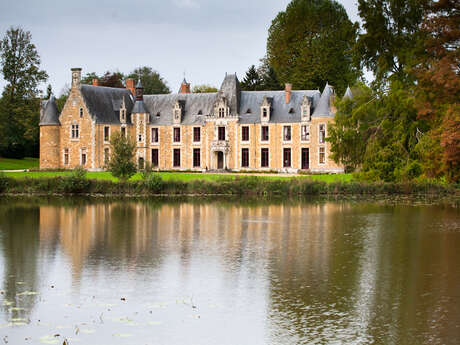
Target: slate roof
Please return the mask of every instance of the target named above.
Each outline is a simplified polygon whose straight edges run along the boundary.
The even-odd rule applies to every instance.
[[[41,116],[39,125],[41,126],[52,125],[60,125],[59,117],[59,113],[57,107],[57,105],[55,101],[55,96],[51,95],[50,99],[46,101],[42,101],[42,105],[41,103],[42,109]]]
[[[144,95],[144,104],[151,115],[151,124],[164,125],[171,125],[173,122],[173,107],[177,101],[185,101],[185,110],[181,123],[186,125],[191,124],[204,124],[204,116],[212,113],[214,104],[217,98],[217,93],[191,93],[189,94],[176,94],[154,95]],[[159,112],[160,116],[156,116]]]
[[[124,98],[127,114],[131,114],[133,107],[133,98],[131,92],[126,89],[87,85],[81,85],[81,92],[90,114],[96,118],[96,123],[119,124],[120,122],[120,108]]]
[[[124,97],[128,116],[132,113],[150,113],[150,123],[154,125],[173,125],[173,108],[177,101],[183,102],[185,106],[181,123],[185,125],[201,125],[205,123],[205,116],[213,113],[215,104],[222,95],[227,99],[231,114],[238,114],[240,124],[259,123],[261,107],[264,97],[272,100],[270,123],[289,123],[301,121],[301,105],[305,97],[310,98],[312,117],[326,116],[333,117],[330,107],[330,99],[333,94],[333,89],[327,84],[322,94],[319,90],[297,90],[291,91],[290,104],[285,104],[285,91],[241,91],[239,82],[235,74],[227,74],[218,93],[194,93],[150,95],[143,95],[143,101],[134,102],[130,90],[86,85],[81,85],[81,91],[91,114],[96,117],[96,123],[110,123],[119,124],[119,109]]]
[[[307,90],[301,91],[297,90],[291,92],[290,104],[286,104],[285,99],[285,91],[245,91],[241,92],[241,103],[239,121],[241,123],[247,124],[254,123],[260,123],[261,113],[261,108],[260,107],[264,98],[264,97],[273,98],[269,122],[278,123],[301,122],[301,105],[305,96],[309,97],[314,109],[320,98],[320,92],[316,90]],[[247,114],[248,109],[252,112]]]
[[[327,83],[324,89],[318,104],[312,114],[312,117],[334,117],[334,115],[331,111],[331,106],[330,101],[331,97],[333,94],[333,90],[331,86]]]

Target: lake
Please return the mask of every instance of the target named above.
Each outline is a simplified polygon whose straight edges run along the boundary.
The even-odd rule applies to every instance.
[[[276,345],[297,344],[460,344],[460,209],[447,204],[349,201],[278,202],[194,201],[91,200],[67,198],[57,199],[25,199],[0,199],[0,272],[1,276],[0,343],[17,344],[63,344],[65,338],[71,344],[166,344]]]

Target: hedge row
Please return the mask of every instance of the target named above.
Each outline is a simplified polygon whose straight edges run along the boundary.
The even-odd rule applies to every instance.
[[[90,194],[113,195],[243,195],[251,196],[266,195],[288,196],[305,195],[374,195],[378,194],[397,195],[439,195],[458,194],[460,190],[456,186],[428,183],[378,183],[340,182],[328,183],[301,178],[270,180],[257,177],[238,177],[214,181],[197,179],[192,181],[166,180],[155,174],[148,175],[144,180],[138,181],[118,182],[102,180],[91,180],[82,175],[74,174],[70,176],[34,179],[17,179],[0,176],[0,193],[15,194]]]

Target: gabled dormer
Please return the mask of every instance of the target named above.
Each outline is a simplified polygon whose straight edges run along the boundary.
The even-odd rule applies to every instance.
[[[310,122],[311,120],[311,101],[309,97],[307,96],[306,95],[303,99],[301,106],[301,121],[304,122]]]
[[[185,110],[185,101],[181,100],[177,100],[174,105],[173,108],[173,123],[176,124],[180,124],[182,121]]]
[[[120,107],[120,123],[122,124],[126,124],[127,122],[127,110],[125,101],[125,97],[124,96],[121,104]]]
[[[224,118],[230,115],[230,110],[227,98],[224,96],[220,96],[222,97],[219,97],[214,106],[214,116],[217,118]]]
[[[273,98],[265,96],[261,104],[260,108],[260,112],[261,122],[269,122],[270,120]]]

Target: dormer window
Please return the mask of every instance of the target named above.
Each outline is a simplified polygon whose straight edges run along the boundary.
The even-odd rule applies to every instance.
[[[293,108],[290,108],[289,113],[289,114],[293,114],[295,112]]]
[[[272,103],[273,98],[265,97],[264,98],[261,105],[261,121],[266,122],[268,122],[270,119],[270,115]]]
[[[121,121],[124,122],[126,121],[126,110],[121,110]]]
[[[246,112],[247,114],[251,114],[252,112],[250,108],[248,108]]]
[[[229,109],[226,98],[224,97],[220,97],[216,102],[214,105],[214,117],[221,118],[223,118],[229,114]]]
[[[79,111],[80,118],[84,117],[83,116],[83,108],[80,108]]]
[[[160,113],[159,111],[156,115],[159,119],[160,116]]]
[[[180,124],[182,120],[183,111],[184,107],[184,101],[177,100],[175,104],[173,110],[173,119],[175,124]]]
[[[221,118],[225,117],[225,109],[221,107],[220,109],[219,107],[219,118]]]
[[[302,121],[311,121],[311,103],[310,99],[306,96],[305,96],[302,102],[301,109]]]
[[[199,109],[198,114],[198,115],[202,115],[203,114],[201,109],[200,111]]]

